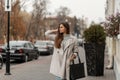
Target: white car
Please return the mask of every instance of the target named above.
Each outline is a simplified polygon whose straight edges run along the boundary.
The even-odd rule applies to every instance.
[[[47,41],[37,40],[34,45],[36,46],[34,47],[37,47],[40,55],[43,54],[52,54],[53,52],[53,47],[54,43],[51,41]]]
[[[79,46],[83,46],[84,42],[83,38],[78,38],[78,42]]]

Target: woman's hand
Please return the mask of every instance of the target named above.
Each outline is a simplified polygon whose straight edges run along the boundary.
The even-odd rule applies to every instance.
[[[76,57],[75,53],[74,55],[73,53],[70,58],[70,61],[73,61]]]

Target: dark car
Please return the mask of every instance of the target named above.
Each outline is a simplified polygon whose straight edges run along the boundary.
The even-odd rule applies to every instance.
[[[38,49],[35,47],[34,46],[30,41],[11,41],[9,42],[10,46],[10,59],[13,60],[20,60],[26,62],[29,60],[36,59],[38,59],[39,55],[38,53]],[[6,51],[7,48],[7,44],[5,44],[3,49],[1,53],[1,54],[4,60],[5,58],[6,60],[6,53],[7,49]]]
[[[2,69],[3,65],[3,58],[1,54],[0,55],[0,69]],[[0,44],[0,53],[4,50],[2,49],[3,47],[4,46]]]
[[[53,44],[55,44],[51,41],[45,41],[37,40],[34,45],[38,48],[39,54],[52,54],[53,52]]]
[[[2,69],[3,65],[3,59],[1,55],[0,56],[0,69]]]

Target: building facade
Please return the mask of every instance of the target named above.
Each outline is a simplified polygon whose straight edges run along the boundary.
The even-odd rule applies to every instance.
[[[115,13],[120,12],[120,0],[115,0],[115,4],[114,7],[115,5],[114,12]]]
[[[114,67],[116,68],[114,68],[116,76],[116,80],[120,80],[120,53],[119,55],[120,51],[120,39],[117,38],[116,41],[116,53],[114,57],[114,64],[115,62]],[[120,12],[120,0],[115,0],[115,4],[114,13],[115,14],[119,12]],[[119,32],[120,32],[120,31],[119,30]]]
[[[115,2],[114,1],[116,0],[106,0],[106,5],[105,12],[105,16],[108,17],[114,13],[114,6]]]
[[[108,47],[109,45],[108,49],[108,53],[112,55],[111,56],[115,57],[114,58],[114,70],[116,78],[116,80],[120,80],[120,53],[119,55],[120,51],[120,39],[116,38],[118,37],[114,38],[107,37],[107,42],[106,40]],[[111,15],[116,15],[119,11],[120,13],[120,0],[107,0],[106,3],[106,9],[105,13],[106,17],[109,17]],[[111,52],[113,53],[110,53]]]

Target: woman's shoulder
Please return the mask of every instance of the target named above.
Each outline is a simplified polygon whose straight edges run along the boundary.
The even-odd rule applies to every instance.
[[[71,38],[75,40],[77,39],[77,37],[72,35],[70,35]]]
[[[73,42],[78,43],[78,38],[75,36],[71,35],[72,41]]]

